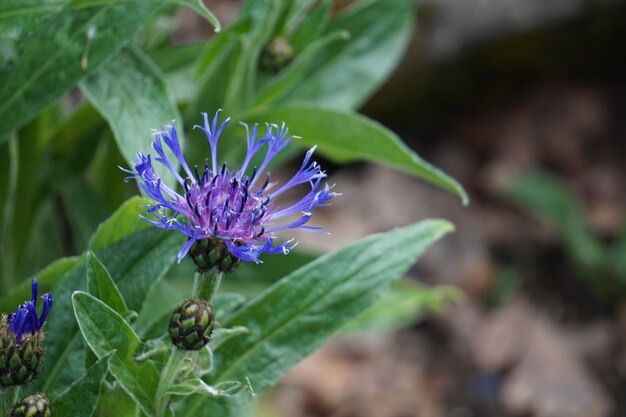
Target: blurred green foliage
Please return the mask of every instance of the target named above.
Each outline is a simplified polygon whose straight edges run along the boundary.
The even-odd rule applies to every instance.
[[[622,227],[620,232],[611,242],[605,242],[589,231],[583,207],[579,198],[569,190],[565,182],[557,176],[543,172],[536,172],[517,177],[506,186],[504,193],[507,198],[529,213],[542,219],[553,229],[562,243],[565,254],[572,266],[576,277],[585,281],[598,297],[606,301],[617,301],[626,296],[626,222]]]

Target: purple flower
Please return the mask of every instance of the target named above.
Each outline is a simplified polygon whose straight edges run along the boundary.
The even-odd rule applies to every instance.
[[[317,232],[320,228],[306,225],[315,207],[324,205],[337,194],[331,191],[328,185],[320,186],[321,180],[327,176],[317,163],[311,160],[315,148],[309,149],[300,168],[292,178],[281,186],[271,182],[269,173],[265,172],[269,162],[293,140],[285,126],[267,125],[265,134],[259,137],[257,124],[250,128],[244,124],[247,135],[247,152],[242,165],[238,170],[229,170],[225,163],[220,166],[217,161],[217,145],[220,135],[230,118],[218,125],[218,110],[211,122],[204,112],[204,126],[194,125],[207,135],[211,151],[211,161],[206,160],[202,171],[196,166],[191,169],[184,159],[174,124],[156,133],[153,147],[157,155],[156,160],[171,171],[183,188],[182,194],[162,182],[160,177],[155,173],[150,155],[139,153],[133,170],[123,170],[133,175],[146,194],[157,203],[148,207],[146,220],[157,227],[168,230],[178,230],[187,236],[188,240],[178,254],[178,263],[184,258],[196,241],[210,239],[223,242],[230,253],[240,260],[258,262],[261,253],[288,253],[294,245],[290,246],[291,241],[275,244],[275,232],[285,229],[300,229]],[[279,205],[278,198],[287,191],[301,184],[308,184],[309,191],[300,201],[283,208]],[[164,153],[163,143],[170,149],[182,167],[181,176]],[[259,166],[251,166],[252,158],[265,148],[265,153]]]
[[[17,344],[21,344],[23,335],[31,335],[40,331],[43,326],[48,315],[52,307],[53,302],[52,295],[47,293],[42,296],[43,302],[43,309],[40,317],[36,311],[38,299],[38,283],[36,279],[32,279],[32,300],[22,303],[16,312],[8,315],[8,321],[11,332],[15,334],[16,338]]]

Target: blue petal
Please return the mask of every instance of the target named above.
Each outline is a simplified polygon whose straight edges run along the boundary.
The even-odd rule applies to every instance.
[[[218,128],[217,124],[218,120],[218,115],[221,110],[218,110],[215,114],[211,125],[209,122],[207,113],[202,113],[204,120],[204,127],[195,124],[194,129],[198,128],[202,130],[208,138],[211,149],[212,159],[212,166],[213,174],[216,175],[218,170],[217,159],[217,144],[220,135],[225,126],[230,122],[230,117],[225,120]]]

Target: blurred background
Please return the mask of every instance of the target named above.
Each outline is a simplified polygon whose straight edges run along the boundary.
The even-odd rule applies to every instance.
[[[260,269],[243,266],[224,289],[252,294],[318,254],[336,249],[365,236],[433,216],[452,220],[457,232],[434,245],[406,278],[330,342],[300,364],[258,402],[257,417],[626,417],[626,184],[626,1],[610,0],[421,0],[414,10],[414,26],[396,68],[371,97],[369,92],[337,107],[354,108],[392,130],[419,155],[459,181],[470,195],[470,205],[464,208],[458,197],[396,170],[364,162],[345,164],[319,158],[342,196],[314,217],[333,237],[299,234],[300,247],[281,263],[269,259]],[[21,124],[17,137],[0,146],[0,196],[6,207],[1,220],[0,263],[4,279],[0,284],[1,293],[59,257],[81,254],[97,225],[137,190],[134,184],[122,184],[123,174],[110,167],[128,166],[128,148],[123,146],[124,132],[106,126],[112,110],[125,106],[109,98],[97,73],[40,114],[38,118]],[[216,36],[209,22],[195,10],[172,7],[148,21],[133,41],[154,64],[167,77],[188,129],[197,121],[198,109],[213,112],[212,106],[230,107],[211,95],[231,68],[214,76],[187,70],[206,42]],[[226,28],[238,18],[242,1],[204,1]],[[193,271],[185,264],[173,269],[161,291],[176,291],[178,279],[187,280]],[[0,56],[11,66],[21,33],[0,41]],[[89,55],[89,31],[78,45],[85,71],[96,57]],[[303,97],[325,105],[323,92],[305,92]],[[332,6],[335,15],[350,7],[352,1],[342,0]],[[264,62],[269,73],[282,70],[283,62]],[[189,155],[207,152],[189,141]],[[376,67],[381,61],[372,59],[357,63]],[[113,106],[95,109],[88,101],[108,104]],[[377,1],[394,11],[395,1]],[[393,40],[392,56],[404,42]],[[284,169],[286,174],[300,163],[296,160]]]
[[[418,282],[434,285],[452,285],[462,290],[462,299],[444,289],[412,310],[409,298],[389,302],[388,309],[403,310],[395,331],[383,330],[339,337],[295,368],[261,404],[258,416],[404,417],[602,417],[626,415],[626,63],[623,44],[626,39],[626,3],[616,1],[566,0],[549,2],[530,0],[421,0],[414,15],[417,24],[402,62],[385,84],[360,110],[398,133],[420,155],[456,178],[467,189],[472,202],[465,208],[453,196],[393,170],[369,164],[345,165],[331,176],[344,195],[320,215],[333,237],[299,236],[305,247],[326,251],[366,235],[429,217],[451,218],[458,231],[432,247],[411,274]],[[237,2],[214,2],[216,12],[227,18],[236,14]]]

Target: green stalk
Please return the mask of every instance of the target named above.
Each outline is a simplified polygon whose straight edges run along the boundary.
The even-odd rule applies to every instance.
[[[0,404],[0,416],[7,416],[12,409],[14,407],[19,395],[20,387],[19,386],[15,387],[8,387],[0,390],[0,395],[1,399]]]
[[[170,395],[165,394],[167,390],[174,384],[188,352],[179,349],[174,347],[170,355],[167,363],[162,372],[156,393],[156,417],[165,417],[166,415],[170,400]]]
[[[212,303],[214,297],[218,289],[221,282],[222,273],[215,270],[205,273],[196,272],[194,285],[193,292],[193,296],[199,298],[206,300]]]
[[[187,355],[192,353],[174,347],[162,372],[156,393],[156,417],[165,417],[170,403],[170,395],[166,394],[167,390],[175,383]],[[221,282],[222,272],[213,271],[206,273],[196,272],[192,296],[212,302]]]

